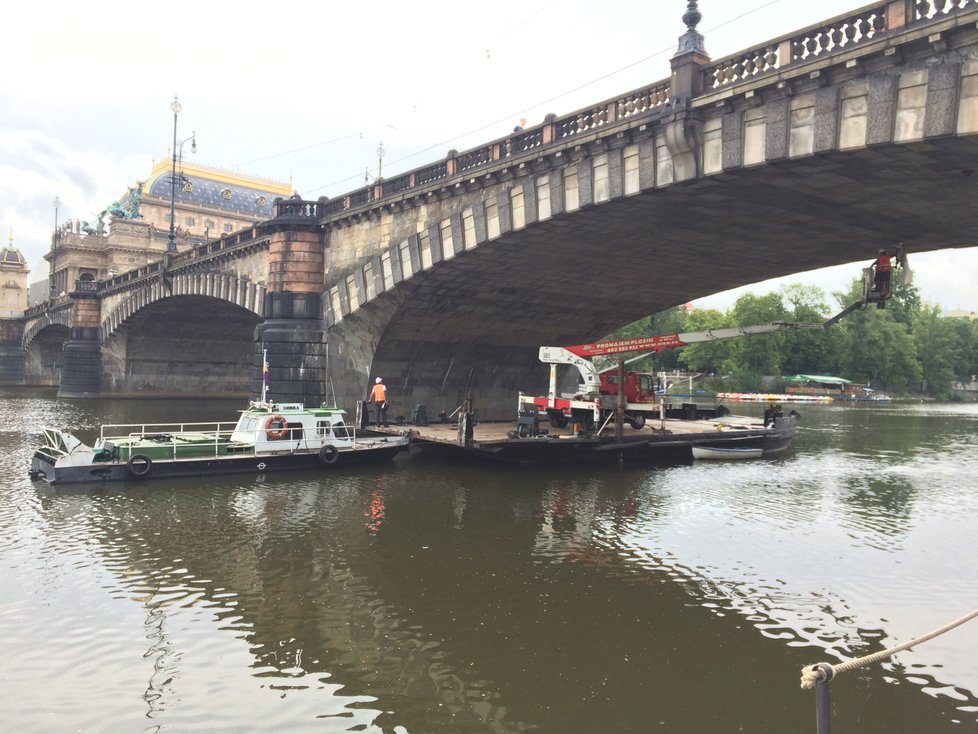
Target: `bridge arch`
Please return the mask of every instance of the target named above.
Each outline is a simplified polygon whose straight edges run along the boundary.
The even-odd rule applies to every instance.
[[[61,309],[57,311],[45,313],[42,317],[31,322],[25,332],[23,342],[24,381],[26,385],[55,387],[60,385],[64,361],[63,348],[69,338],[71,313],[70,309]]]
[[[150,397],[172,396],[189,397],[245,397],[249,395],[254,349],[255,330],[262,320],[253,311],[232,301],[213,296],[190,293],[178,293],[148,301],[121,320],[101,343],[101,391],[114,395]]]
[[[649,313],[744,284],[845,263],[867,264],[879,249],[904,245],[912,252],[976,246],[973,174],[978,164],[978,37],[964,33],[943,45],[904,45],[902,55],[889,54],[884,43],[858,63],[844,55],[814,64],[790,79],[783,73],[747,83],[741,89],[708,91],[684,109],[660,108],[636,126],[632,121],[595,123],[588,134],[534,153],[523,161],[490,159],[478,173],[454,177],[423,195],[408,195],[339,216],[328,223],[331,252],[350,250],[346,242],[380,241],[378,255],[332,270],[326,307],[328,327],[357,359],[348,377],[362,387],[370,374],[380,374],[410,402],[454,408],[473,388],[483,403],[501,407],[519,388],[540,389],[546,377],[535,357],[538,345],[587,342]]]
[[[195,295],[218,299],[246,310],[261,317],[266,289],[264,285],[227,273],[186,271],[168,275],[161,274],[157,278],[134,289],[125,291],[122,297],[103,318],[100,328],[100,339],[103,343],[113,335],[121,324],[142,309],[160,300],[179,295]]]
[[[974,131],[956,132],[955,121],[939,135],[925,137],[922,119],[908,138],[846,149],[839,136],[835,150],[786,150],[789,156],[702,173],[682,182],[658,180],[659,173],[674,175],[666,152],[650,152],[636,174],[649,183],[630,191],[625,160],[630,147],[656,146],[656,135],[627,137],[623,148],[583,150],[570,165],[577,190],[568,189],[569,170],[558,161],[541,161],[542,170],[483,188],[447,217],[414,223],[421,232],[385,244],[378,255],[332,274],[325,308],[329,334],[340,344],[350,371],[341,380],[362,388],[371,375],[383,375],[403,412],[424,403],[430,411],[456,408],[470,393],[497,418],[512,410],[517,391],[546,389],[547,373],[537,359],[538,346],[588,342],[642,316],[743,284],[844,263],[868,264],[879,248],[903,244],[912,252],[975,246],[978,219],[970,173],[978,164],[978,139]],[[380,229],[399,230],[398,217],[409,218],[406,209],[380,217]],[[498,212],[515,199],[523,199],[522,220]],[[896,104],[891,111],[893,122],[902,114]],[[412,216],[432,216],[432,206]],[[540,200],[547,198],[550,211],[541,211]],[[806,139],[795,130],[793,140]]]
[[[52,326],[60,326],[70,330],[71,322],[71,309],[60,309],[55,311],[46,312],[30,322],[24,332],[22,343],[23,349],[27,350],[42,331]]]

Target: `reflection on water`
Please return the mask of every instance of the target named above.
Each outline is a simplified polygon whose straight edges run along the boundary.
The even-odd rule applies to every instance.
[[[978,606],[973,558],[978,547],[978,503],[974,491],[978,413],[972,406],[891,406],[876,408],[808,408],[794,450],[782,459],[666,468],[517,468],[439,463],[418,455],[335,474],[294,474],[121,484],[53,493],[27,481],[26,468],[37,437],[23,429],[0,432],[0,449],[9,461],[0,492],[0,675],[6,683],[1,713],[10,731],[168,731],[589,732],[812,731],[813,697],[797,687],[802,664],[858,657],[927,632]],[[832,684],[837,727],[849,731],[978,731],[978,636],[972,623],[871,669],[843,674]],[[2,426],[29,415],[40,423],[96,428],[100,421],[228,420],[239,405],[142,401],[66,402],[21,391],[0,400]]]

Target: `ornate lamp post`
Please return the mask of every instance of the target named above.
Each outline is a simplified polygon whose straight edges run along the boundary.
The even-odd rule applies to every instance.
[[[51,272],[49,280],[50,297],[53,298],[57,297],[56,269],[56,260],[60,237],[58,229],[58,213],[61,203],[57,194],[52,203],[54,210],[54,232],[52,239]]]
[[[187,141],[192,141],[191,151],[195,154],[197,149],[194,132],[189,138],[177,142],[177,127],[178,113],[183,109],[176,94],[170,105],[173,115],[173,146],[171,180],[169,233],[164,261],[168,264],[169,256],[176,253],[175,236],[175,203],[176,173],[178,157],[182,159],[182,147]]]
[[[378,158],[378,174],[377,179],[378,181],[382,179],[382,159],[386,152],[381,141],[376,151]]]

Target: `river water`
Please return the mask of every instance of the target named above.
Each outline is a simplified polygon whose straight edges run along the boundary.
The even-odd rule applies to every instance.
[[[329,472],[117,484],[55,492],[29,480],[26,472],[41,424],[94,430],[99,422],[228,420],[241,405],[226,401],[60,401],[47,391],[0,391],[0,483],[0,720],[4,731],[31,732],[474,732],[815,732],[814,694],[798,687],[802,665],[862,656],[931,631],[978,607],[978,405],[806,406],[792,450],[780,459],[657,468],[507,467],[410,455],[379,465]],[[842,673],[831,682],[836,732],[978,732],[978,619],[878,665]]]

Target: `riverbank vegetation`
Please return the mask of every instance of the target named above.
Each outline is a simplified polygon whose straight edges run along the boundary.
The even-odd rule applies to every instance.
[[[642,371],[685,370],[703,373],[718,391],[777,391],[786,386],[782,377],[798,374],[836,375],[893,395],[915,395],[947,400],[961,397],[954,385],[969,383],[978,372],[978,319],[942,317],[939,307],[922,303],[915,286],[900,284],[895,276],[893,294],[883,310],[872,305],[852,313],[828,329],[800,329],[715,342],[702,342],[652,355],[630,367]],[[765,295],[745,294],[728,310],[674,308],[631,323],[608,337],[621,338],[767,323],[773,321],[821,323],[861,297],[862,281],[854,281],[848,293],[833,293],[834,308],[822,288],[795,284]]]

